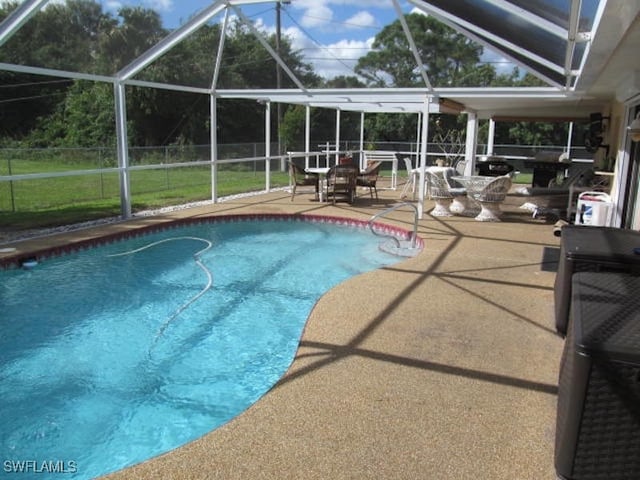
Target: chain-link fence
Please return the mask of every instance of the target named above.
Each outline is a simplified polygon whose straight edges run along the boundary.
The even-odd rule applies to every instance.
[[[16,214],[32,212],[57,214],[77,211],[79,219],[118,215],[121,210],[121,177],[115,148],[61,148],[21,149],[0,149],[0,222],[9,224],[15,222]],[[209,145],[179,146],[129,148],[129,189],[133,211],[212,199],[211,149]],[[270,160],[270,169],[266,168],[265,145],[261,143],[225,144],[218,146],[217,181],[217,197],[287,186],[288,182],[285,159],[276,157]],[[528,172],[524,160],[541,151],[562,153],[566,148],[559,146],[494,145],[494,154],[502,156],[520,172]],[[376,142],[365,145],[367,150],[391,150],[411,158],[414,165],[418,164],[418,148],[415,142]],[[443,145],[429,144],[427,154],[428,164],[434,164],[436,159],[443,156]],[[345,141],[340,144],[338,151],[352,151],[357,162],[360,150],[360,141]],[[336,152],[335,143],[313,142],[318,151]],[[571,152],[573,157],[589,159],[591,155],[578,149]],[[486,145],[478,145],[477,154],[481,155],[487,152]],[[277,145],[272,145],[271,152],[277,151]]]

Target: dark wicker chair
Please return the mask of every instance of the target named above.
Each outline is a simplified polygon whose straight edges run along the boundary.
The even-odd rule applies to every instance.
[[[358,174],[358,169],[355,165],[349,164],[332,166],[327,174],[327,197],[332,199],[335,205],[338,196],[344,197],[349,203],[353,203],[355,198],[356,184],[356,178]]]
[[[371,198],[373,198],[374,191],[376,200],[378,200],[378,197],[376,185],[382,163],[383,162],[378,161],[376,162],[370,162],[366,169],[362,173],[357,176],[356,181],[356,186],[368,187],[370,192]]]
[[[314,185],[316,198],[318,197],[319,191],[319,175],[317,174],[308,173],[303,169],[290,161],[289,164],[289,172],[291,187],[291,200],[292,202],[298,186],[309,186]]]

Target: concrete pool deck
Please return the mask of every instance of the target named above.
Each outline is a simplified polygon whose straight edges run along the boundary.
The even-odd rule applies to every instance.
[[[182,447],[138,465],[105,477],[109,479],[417,479],[555,479],[553,460],[557,382],[563,340],[555,334],[553,318],[553,288],[559,239],[553,236],[551,225],[532,219],[516,200],[505,205],[503,223],[485,223],[466,217],[436,218],[426,214],[417,227],[426,247],[417,257],[350,279],[321,297],[311,312],[294,360],[285,376],[263,398],[231,422]],[[298,194],[292,203],[288,192],[278,192],[32,240],[17,244],[22,253],[63,243],[185,217],[238,214],[304,214],[341,216],[365,220],[398,201],[398,191],[380,190],[380,202],[373,202],[363,189],[354,205],[312,203],[310,194]],[[413,209],[396,210],[380,221],[411,230],[413,226]],[[426,202],[425,212],[434,204]]]

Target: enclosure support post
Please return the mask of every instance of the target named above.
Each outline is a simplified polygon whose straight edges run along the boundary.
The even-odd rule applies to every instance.
[[[487,149],[486,153],[489,157],[494,155],[494,150],[495,128],[495,120],[492,118],[490,118],[489,121],[488,135],[487,144]]]
[[[340,137],[340,126],[341,114],[341,110],[338,108],[336,111],[336,126],[335,149],[335,164],[339,164]]]
[[[567,142],[566,151],[568,158],[572,158],[571,157],[572,137],[573,133],[574,122],[572,120],[569,124],[567,138]]]
[[[116,122],[117,150],[120,183],[121,213],[123,218],[127,219],[131,217],[132,213],[131,202],[130,181],[128,147],[126,107],[125,85],[118,81],[114,83],[115,110]]]
[[[420,140],[421,136],[421,130],[422,126],[423,118],[422,112],[420,112],[419,111],[417,120],[416,143],[416,169],[419,164],[419,157],[421,150],[421,144]],[[413,158],[412,160],[412,166],[413,164]]]
[[[360,168],[363,169],[367,167],[364,163],[364,136],[365,132],[364,130],[365,116],[365,112],[363,111],[360,115],[360,144],[359,148],[360,152]]]
[[[424,103],[424,109],[422,115],[422,121],[421,136],[420,140],[421,144],[420,151],[420,167],[418,189],[419,202],[418,203],[418,216],[421,220],[423,217],[425,194],[425,173],[427,158],[428,127],[429,119],[429,99],[426,99]]]
[[[308,104],[305,107],[305,153],[309,154],[310,150],[310,134],[311,112],[311,108]],[[305,168],[309,168],[309,157],[308,154],[305,158]]]
[[[271,102],[267,101],[265,105],[265,189],[268,193],[270,190],[270,170],[271,148]]]
[[[217,133],[217,98],[215,94],[210,94],[210,140],[211,148],[210,152],[211,170],[211,198],[212,202],[217,203],[218,196],[217,187],[217,164],[218,156]]]
[[[469,112],[467,115],[466,142],[465,151],[465,174],[470,176],[475,169],[478,128],[478,120],[475,112]]]

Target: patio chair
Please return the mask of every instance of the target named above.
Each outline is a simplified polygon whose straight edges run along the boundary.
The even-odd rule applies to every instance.
[[[472,198],[480,204],[481,208],[481,212],[476,216],[476,220],[481,221],[500,221],[501,212],[500,205],[505,199],[508,192],[512,184],[511,176],[506,175],[496,177],[492,180],[483,188],[477,192],[472,193]]]
[[[404,185],[400,195],[400,199],[405,199],[408,195],[409,188],[410,189],[415,200],[415,189],[417,173],[413,168],[411,160],[409,157],[404,157],[403,159],[407,173],[407,180]]]
[[[303,169],[291,161],[289,161],[289,173],[291,188],[291,201],[293,201],[296,191],[297,186],[307,186],[314,185],[316,198],[318,197],[319,189],[319,175],[317,174],[308,173]]]
[[[358,169],[355,165],[349,164],[342,165],[336,165],[330,168],[327,174],[327,198],[331,197],[333,199],[333,203],[335,204],[338,196],[343,196],[349,203],[353,203],[355,198],[356,184],[356,178],[358,174]]]
[[[425,171],[425,175],[427,191],[428,196],[435,201],[435,206],[431,213],[432,216],[453,216],[450,210],[450,206],[453,200],[453,195],[449,190],[449,186],[444,177],[432,172]]]
[[[453,197],[451,205],[449,207],[450,212],[460,215],[466,212],[468,213],[470,207],[468,201],[467,190],[465,187],[451,177],[458,175],[464,175],[464,173],[460,173],[458,170],[460,163],[464,164],[464,161],[459,161],[455,168],[456,169],[446,170],[444,174],[444,178],[448,186],[449,192]],[[463,164],[460,171],[464,172],[464,166]]]
[[[376,185],[382,163],[383,162],[378,161],[376,162],[369,162],[368,166],[363,172],[356,177],[356,186],[368,187],[370,192],[371,198],[373,198],[373,194],[375,191],[375,197],[378,201],[378,197]]]
[[[593,167],[588,164],[572,164],[567,170],[567,176],[560,180],[556,177],[550,181],[548,187],[521,186],[515,189],[514,196],[523,197],[526,201],[522,208],[532,211],[534,217],[543,216],[563,217],[570,220],[578,196],[581,192],[595,189],[594,184],[595,173]]]

